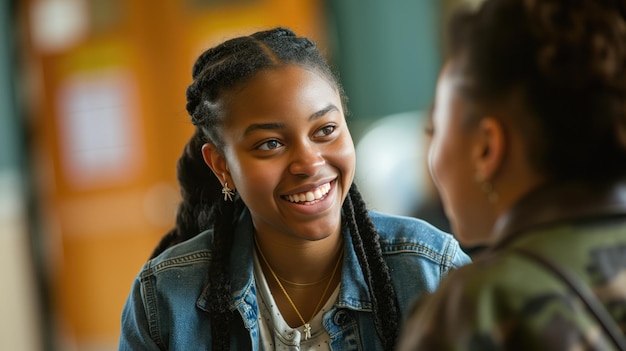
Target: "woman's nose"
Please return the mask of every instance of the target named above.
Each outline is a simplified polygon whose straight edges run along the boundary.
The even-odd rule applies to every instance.
[[[289,166],[289,170],[291,174],[302,176],[313,176],[317,174],[322,166],[325,164],[325,160],[320,149],[311,143],[307,142],[292,150],[293,153],[291,162]]]

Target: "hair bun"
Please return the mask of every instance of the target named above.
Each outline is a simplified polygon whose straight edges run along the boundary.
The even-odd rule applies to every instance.
[[[527,7],[535,34],[539,40],[539,47],[536,58],[539,69],[556,83],[575,88],[591,84],[598,84],[621,85],[624,80],[623,76],[626,59],[626,26],[618,11],[595,0],[578,2],[559,1],[529,2]]]

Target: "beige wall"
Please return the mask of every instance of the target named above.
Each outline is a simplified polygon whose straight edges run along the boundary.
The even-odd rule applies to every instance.
[[[8,171],[2,171],[0,175],[0,317],[0,350],[36,351],[41,349],[40,338],[39,321],[36,314],[38,309],[33,270],[29,247],[29,236],[26,230],[23,209],[23,196],[19,192],[20,187],[18,175]]]

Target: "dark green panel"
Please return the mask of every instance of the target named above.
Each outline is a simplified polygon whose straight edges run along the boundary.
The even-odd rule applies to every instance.
[[[18,148],[19,142],[19,137],[15,107],[15,95],[12,86],[13,79],[12,72],[12,58],[11,53],[14,52],[11,37],[13,20],[10,14],[11,7],[10,1],[2,0],[0,3],[0,171],[9,168],[18,168],[20,151]]]
[[[350,100],[349,105],[353,118],[370,120],[398,112],[427,109],[434,95],[434,88],[440,64],[441,57],[439,41],[441,6],[439,0],[344,0],[334,1],[330,0],[327,4],[331,20],[331,33],[337,38],[332,49],[334,60]]]

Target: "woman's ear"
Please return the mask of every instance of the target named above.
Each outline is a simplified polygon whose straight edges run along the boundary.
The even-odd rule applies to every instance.
[[[491,181],[495,176],[502,165],[503,160],[506,150],[506,137],[503,125],[499,120],[493,117],[484,117],[479,123],[477,133],[477,142],[473,151],[472,157],[476,167],[477,176],[481,179],[487,181]]]
[[[226,160],[223,155],[213,144],[209,143],[205,143],[202,147],[202,152],[203,158],[205,162],[210,168],[223,185],[226,183],[228,183],[229,188],[234,189],[235,185],[233,184],[231,176],[227,165]]]

